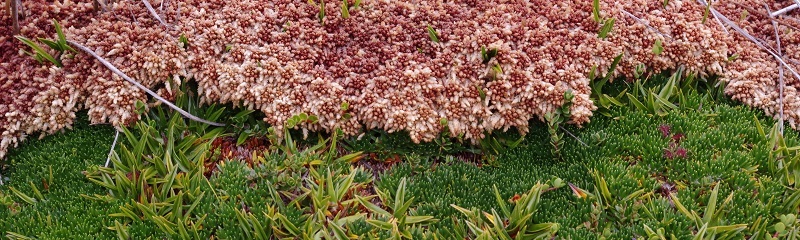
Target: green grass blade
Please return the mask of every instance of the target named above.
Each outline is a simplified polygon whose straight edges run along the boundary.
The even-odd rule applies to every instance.
[[[430,39],[432,42],[439,43],[440,41],[439,37],[438,32],[429,25],[428,24],[427,28],[426,28]]]
[[[9,186],[9,190],[11,190],[14,195],[15,195],[23,201],[29,204],[33,204],[37,203],[37,200],[25,194],[13,187]]]

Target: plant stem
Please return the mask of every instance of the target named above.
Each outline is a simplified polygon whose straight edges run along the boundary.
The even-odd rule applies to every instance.
[[[162,19],[151,5],[148,0],[142,0],[148,10],[154,17],[157,20],[163,25],[166,27],[169,27]]]
[[[17,0],[9,0],[10,4],[13,30],[13,34],[16,35],[20,33],[18,6],[16,5],[18,4]]]
[[[589,146],[580,139],[574,135],[566,129],[561,126],[559,126],[560,129],[564,131],[568,134],[575,139],[584,146],[587,147]]]
[[[106,60],[98,55],[93,51],[86,47],[76,42],[67,39],[67,42],[87,53],[91,55],[99,61],[114,73],[118,75],[127,81],[133,84],[141,90],[147,93],[168,106],[182,115],[192,120],[214,126],[226,126],[222,123],[213,122],[199,118],[187,112],[160,96],[156,93],[144,86],[140,83],[132,79],[114,66]]]
[[[119,135],[119,130],[116,130],[115,137],[109,152],[107,158],[107,160],[104,166],[107,167],[109,166],[111,154],[112,154],[115,148],[115,146],[117,142]]]

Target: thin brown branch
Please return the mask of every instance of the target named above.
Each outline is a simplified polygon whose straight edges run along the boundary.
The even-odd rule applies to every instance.
[[[16,35],[20,33],[19,19],[18,4],[17,0],[11,0],[7,3],[10,3],[11,17],[12,18],[13,34]]]
[[[179,113],[185,117],[194,121],[195,121],[215,126],[225,126],[225,124],[213,122],[206,120],[200,118],[191,114],[176,106],[174,104],[160,96],[156,93],[144,86],[140,83],[132,79],[114,66],[109,62],[88,48],[78,43],[71,40],[67,40],[67,42],[92,56],[104,65],[110,70],[124,79],[129,82],[133,84],[141,90],[144,91],[150,95]]]

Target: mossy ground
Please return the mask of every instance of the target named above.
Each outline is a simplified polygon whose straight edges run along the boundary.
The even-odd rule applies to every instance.
[[[542,197],[540,208],[532,218],[536,222],[558,222],[561,227],[557,235],[566,239],[592,239],[602,237],[610,239],[629,239],[644,235],[644,225],[654,229],[663,228],[679,239],[691,238],[695,224],[676,210],[668,195],[675,194],[686,207],[702,215],[715,184],[720,184],[719,196],[724,199],[732,193],[732,201],[726,206],[719,225],[756,222],[759,217],[773,224],[781,214],[796,213],[796,209],[782,208],[784,199],[792,192],[767,167],[770,163],[768,139],[759,133],[757,121],[767,130],[774,123],[759,112],[729,102],[715,103],[696,94],[690,94],[680,108],[661,118],[622,106],[611,111],[612,117],[597,116],[583,128],[567,127],[575,137],[566,134],[562,159],[554,159],[550,152],[549,136],[545,124],[534,121],[523,145],[500,155],[492,166],[454,160],[409,162],[399,164],[381,174],[376,186],[387,191],[393,191],[403,177],[409,178],[409,194],[416,198],[418,215],[433,215],[440,220],[434,227],[448,228],[455,224],[451,219],[461,216],[451,205],[484,209],[498,208],[491,186],[496,186],[505,200],[530,189],[535,183],[560,178],[594,194],[596,181],[592,174],[595,169],[607,182],[609,190],[617,201],[598,206],[596,201],[576,197],[568,187],[546,192]],[[104,164],[114,133],[109,126],[89,126],[83,117],[76,125],[74,130],[37,140],[32,139],[10,153],[3,175],[11,179],[0,187],[0,198],[10,199],[16,203],[0,210],[0,231],[7,237],[10,232],[41,239],[109,239],[116,234],[105,227],[114,225],[114,218],[108,215],[118,211],[119,201],[108,202],[89,200],[80,195],[104,194],[103,188],[89,181],[80,173],[92,165]],[[269,194],[263,190],[253,190],[246,167],[230,163],[211,179],[209,184],[231,196],[236,196],[254,209],[267,203],[260,196]],[[236,238],[235,210],[239,201],[209,201],[199,204],[198,215],[210,214],[205,224],[219,227],[204,232],[219,237]],[[141,237],[161,234],[153,223],[138,221],[130,226],[132,234]],[[45,200],[30,204],[11,193],[11,187],[29,195],[34,193],[31,183],[43,194]],[[791,147],[797,144],[797,132],[787,129],[786,138]],[[640,190],[646,193],[643,197],[628,200],[623,197]],[[428,144],[422,152],[434,152]],[[686,150],[681,155],[676,152],[678,148]],[[269,184],[268,180],[256,184]],[[53,179],[49,180],[51,167]]]
[[[8,179],[0,188],[0,198],[14,196],[9,188],[13,187],[23,193],[33,196],[33,189],[31,183],[41,192],[45,199],[30,205],[15,197],[11,198],[18,203],[0,210],[0,230],[5,236],[9,231],[42,239],[107,239],[113,237],[113,233],[104,227],[113,225],[113,218],[107,215],[116,210],[115,204],[87,200],[79,195],[104,194],[103,188],[88,181],[82,173],[89,165],[103,165],[114,137],[114,129],[106,125],[90,126],[84,113],[71,131],[46,137],[42,140],[30,139],[24,142],[19,148],[13,149],[5,160],[8,165],[7,169],[1,173]],[[52,182],[50,177],[52,169]]]
[[[771,218],[780,213],[789,214],[767,206],[767,202],[780,200],[786,193],[781,183],[774,181],[766,168],[770,149],[764,136],[760,136],[755,122],[756,116],[764,127],[772,126],[773,121],[764,119],[760,112],[741,106],[701,102],[699,96],[693,96],[686,109],[672,112],[664,117],[651,116],[639,111],[622,108],[614,112],[612,118],[598,116],[582,129],[568,128],[585,146],[572,136],[565,139],[563,159],[555,160],[550,153],[547,133],[543,123],[532,124],[531,130],[523,145],[500,156],[496,167],[479,167],[473,164],[458,162],[448,165],[427,166],[414,168],[407,164],[394,168],[383,176],[378,185],[391,190],[402,176],[412,176],[410,191],[420,200],[420,211],[444,220],[460,215],[450,204],[483,209],[497,208],[491,185],[496,185],[505,199],[509,199],[528,190],[534,184],[558,177],[591,192],[595,184],[590,171],[596,169],[607,181],[613,196],[626,196],[640,189],[653,193],[650,203],[654,216],[650,217],[632,215],[616,217],[609,213],[592,213],[592,203],[575,197],[569,188],[562,188],[544,194],[540,211],[533,217],[539,222],[557,222],[562,225],[558,235],[575,239],[593,238],[604,230],[602,221],[614,221],[608,227],[608,239],[627,239],[644,235],[643,226],[647,224],[654,229],[663,227],[680,239],[691,237],[691,222],[673,210],[663,188],[665,183],[676,189],[677,195],[690,210],[701,212],[707,203],[713,184],[721,180],[720,197],[734,192],[732,204],[728,205],[727,223],[752,223],[759,217]],[[686,157],[665,158],[665,150],[669,148],[675,134],[682,134],[678,145],[687,150]],[[787,139],[796,139],[796,132],[787,129]],[[670,126],[670,134],[663,136],[660,127]],[[631,202],[626,207],[641,207],[641,203]],[[746,169],[759,169],[751,173]],[[443,220],[442,224],[453,224]]]

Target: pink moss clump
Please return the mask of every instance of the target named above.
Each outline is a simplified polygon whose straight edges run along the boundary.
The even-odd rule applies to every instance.
[[[270,1],[172,0],[150,1],[167,26],[155,20],[141,1],[122,0],[106,6],[106,11],[94,11],[91,0],[57,2],[25,0],[25,18],[20,20],[22,36],[54,38],[51,19],[59,19],[68,38],[91,48],[134,79],[168,97],[173,80],[185,78],[197,81],[204,102],[228,103],[265,112],[267,122],[278,127],[294,114],[305,113],[319,117],[318,123],[300,125],[303,129],[329,131],[337,127],[352,135],[371,128],[408,132],[414,141],[430,141],[445,128],[440,123],[444,118],[452,135],[462,134],[475,142],[488,132],[515,127],[525,133],[530,118],[539,118],[563,104],[562,94],[569,89],[575,94],[570,122],[578,125],[588,122],[596,108],[590,99],[589,71],[596,66],[602,76],[614,57],[623,52],[621,64],[612,75],[631,77],[636,66],[643,65],[655,71],[681,68],[701,76],[718,75],[727,83],[727,95],[777,116],[778,102],[778,66],[772,57],[738,35],[726,33],[712,18],[703,23],[704,7],[694,1],[671,0],[666,7],[662,1],[601,1],[601,17],[617,19],[608,39],[597,38],[602,24],[592,20],[592,0],[558,1],[477,1],[363,0],[357,8],[351,0],[348,19],[341,15],[342,2],[326,1],[322,23],[319,5],[303,1],[282,0]],[[111,72],[86,53],[62,57],[63,69],[40,64],[18,50],[27,48],[11,36],[11,19],[5,7],[0,13],[0,149],[0,156],[26,136],[35,133],[50,134],[70,126],[78,109],[88,109],[92,123],[128,124],[139,118],[134,112],[134,102],[148,98],[144,93]],[[760,2],[735,0],[715,2],[715,8],[770,45],[775,45],[774,30],[768,18],[753,13],[739,20],[743,7],[764,9]],[[789,27],[800,27],[799,21],[784,21],[790,25],[777,25],[786,59],[800,59],[800,35]],[[794,128],[800,117],[800,98],[795,90],[800,82],[787,75],[783,113]],[[774,10],[787,6],[791,1],[767,0],[767,4]],[[481,49],[498,51],[492,59],[483,59]],[[664,51],[657,55],[651,51],[656,41],[662,42]],[[428,25],[437,33],[439,42],[429,38]],[[180,35],[188,38],[188,46],[179,41]],[[785,16],[796,20],[799,10]],[[349,104],[346,111],[339,106]],[[625,12],[642,19],[638,21]]]

